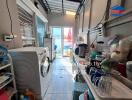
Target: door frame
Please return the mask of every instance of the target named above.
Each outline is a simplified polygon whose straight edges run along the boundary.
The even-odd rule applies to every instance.
[[[53,35],[53,28],[61,28],[61,54],[63,57],[64,49],[64,28],[72,28],[72,34],[73,40],[72,43],[74,41],[74,37],[73,36],[74,36],[73,32],[74,34],[74,30],[73,26],[50,26],[50,30],[52,37]],[[73,43],[72,44],[73,46]]]

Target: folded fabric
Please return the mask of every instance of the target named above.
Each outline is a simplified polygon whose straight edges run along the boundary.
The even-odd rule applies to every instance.
[[[8,96],[5,90],[1,90],[0,93],[0,100],[8,100]]]

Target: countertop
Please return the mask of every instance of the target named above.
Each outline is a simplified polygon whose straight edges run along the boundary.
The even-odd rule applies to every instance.
[[[112,78],[112,90],[111,95],[105,94],[100,93],[100,91],[98,91],[97,87],[93,85],[90,79],[90,76],[85,72],[85,68],[89,62],[86,60],[81,58],[74,54],[75,59],[77,66],[79,70],[83,76],[89,87],[89,88],[91,91],[95,99],[96,100],[132,100],[132,90],[130,89],[122,83],[114,78],[113,76]]]

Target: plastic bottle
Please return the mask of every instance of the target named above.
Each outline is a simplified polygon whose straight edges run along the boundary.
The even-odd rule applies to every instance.
[[[27,100],[35,100],[35,98],[34,94],[31,90],[27,89],[26,90],[25,94],[29,99]]]
[[[20,95],[20,100],[24,100],[24,95]]]

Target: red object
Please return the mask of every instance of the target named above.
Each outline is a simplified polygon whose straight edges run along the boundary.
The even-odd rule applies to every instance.
[[[72,35],[71,30],[70,28],[68,34],[67,38],[69,42],[72,40]]]
[[[33,92],[32,91],[27,89],[25,95],[29,97],[29,100],[35,100],[35,96]]]
[[[85,65],[86,62],[84,61],[79,61],[80,64]]]
[[[88,100],[88,97],[87,99],[88,95],[88,92],[85,92],[84,95],[84,100]]]
[[[112,12],[111,10],[112,14],[121,14],[126,10],[112,10]]]
[[[120,62],[117,66],[117,70],[121,73],[122,76],[126,77],[126,68],[125,64],[121,63]]]
[[[8,100],[8,96],[5,90],[1,90],[0,93],[0,100]]]

